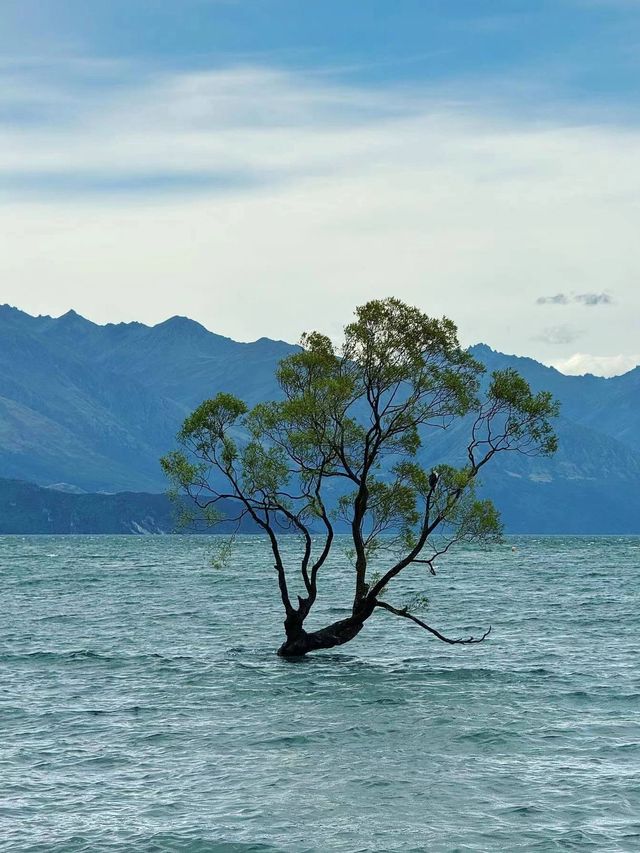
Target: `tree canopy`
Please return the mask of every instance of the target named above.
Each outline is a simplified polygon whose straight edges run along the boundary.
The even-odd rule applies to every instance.
[[[489,542],[499,540],[502,528],[494,505],[476,494],[478,475],[496,454],[511,451],[528,454],[553,454],[558,443],[551,424],[559,407],[548,392],[533,394],[525,380],[514,370],[497,371],[485,378],[485,368],[460,346],[453,321],[432,318],[394,298],[371,301],[356,309],[354,321],[346,326],[340,346],[318,331],[302,335],[300,349],[282,360],[277,372],[282,398],[249,408],[235,396],[223,392],[204,402],[186,419],[178,435],[179,448],[161,460],[177,494],[184,493],[212,524],[220,518],[218,507],[234,502],[238,523],[248,515],[269,539],[285,615],[285,640],[278,653],[291,657],[345,643],[355,637],[378,608],[412,621],[447,643],[476,643],[486,636],[449,639],[405,608],[396,607],[382,599],[394,578],[411,565],[434,573],[434,561],[458,542]],[[337,524],[347,525],[352,542],[352,557],[345,569],[353,574],[353,595],[346,617],[319,630],[307,631],[304,624],[317,598],[321,571],[331,552]],[[467,428],[461,467],[422,465],[432,431]],[[281,537],[291,532],[301,535],[304,546],[299,566],[284,565]],[[304,593],[294,598],[290,589],[292,572],[298,573]],[[382,572],[371,574],[372,555],[387,561]],[[329,481],[339,500],[328,504]]]

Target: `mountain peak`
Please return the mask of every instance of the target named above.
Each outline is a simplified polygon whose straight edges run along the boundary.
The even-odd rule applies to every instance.
[[[40,319],[32,316],[16,307],[6,303],[0,305],[0,315],[3,319],[10,320],[22,320],[26,322],[37,319]]]
[[[77,325],[81,325],[87,324],[92,326],[96,325],[91,321],[79,314],[74,309],[70,309],[64,314],[59,316],[55,321],[67,324],[73,323]]]
[[[212,343],[217,342],[233,343],[230,338],[212,332],[196,321],[181,315],[174,315],[166,320],[151,327],[151,331],[173,339],[184,341],[200,341]]]
[[[210,333],[205,327],[196,321],[182,315],[174,315],[169,318],[155,325],[153,328],[158,329],[164,329],[162,328],[181,330],[189,330]]]

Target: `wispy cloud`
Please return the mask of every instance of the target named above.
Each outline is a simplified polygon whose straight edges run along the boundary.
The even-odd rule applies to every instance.
[[[541,296],[536,299],[536,304],[541,305],[560,305],[565,306],[572,303],[576,303],[591,307],[601,305],[609,305],[613,304],[613,298],[608,292],[594,292],[565,294],[561,292],[551,296]]]
[[[498,348],[519,352],[531,337],[531,303],[603,305],[603,282],[617,295],[608,314],[615,322],[604,328],[598,311],[581,311],[580,327],[615,352],[636,346],[635,312],[640,307],[634,284],[640,271],[636,200],[640,191],[640,130],[570,123],[558,115],[534,122],[486,101],[438,94],[427,88],[348,86],[317,76],[249,66],[163,74],[111,66],[90,72],[101,79],[99,89],[82,85],[88,70],[26,75],[18,95],[0,87],[0,103],[30,102],[30,121],[18,121],[7,111],[0,143],[0,274],[5,299],[35,312],[55,313],[71,306],[96,320],[138,319],[153,322],[175,313],[192,315],[211,327],[245,340],[265,334],[294,341],[304,327],[338,328],[359,301],[392,293],[459,322],[465,342],[486,340]],[[557,330],[538,340],[531,354],[548,358],[570,342]],[[48,119],[58,102],[64,104],[53,125]],[[567,290],[567,281],[580,283],[575,292]]]
[[[119,81],[109,75],[101,88],[84,88],[63,77],[43,85],[31,75],[18,86],[11,74],[0,95],[5,117],[4,142],[0,151],[0,176],[16,175],[44,175],[45,190],[53,175],[161,174],[202,174],[205,192],[207,175],[228,173],[277,178],[339,171],[366,152],[389,146],[389,137],[373,138],[368,133],[372,125],[380,132],[386,122],[415,120],[422,112],[420,101],[409,97],[391,97],[373,90],[355,90],[309,77],[299,77],[272,69],[244,67],[212,71],[142,76],[134,81],[126,65]],[[22,121],[16,104],[29,106],[30,119]],[[52,126],[51,115],[57,110],[57,119]]]
[[[545,304],[566,305],[570,303],[570,298],[566,294],[562,293],[557,294],[552,296],[541,296],[536,299],[536,304],[542,305]]]
[[[574,297],[574,301],[590,307],[600,305],[609,305],[613,303],[611,295],[605,292],[599,293],[586,293],[578,294]]]

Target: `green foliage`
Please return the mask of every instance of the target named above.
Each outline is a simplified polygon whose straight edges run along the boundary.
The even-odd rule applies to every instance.
[[[382,575],[379,571],[375,571],[371,573],[369,581],[369,586],[372,587],[382,580]],[[384,596],[386,592],[386,587],[382,587],[379,592],[379,596]]]
[[[241,457],[242,482],[243,490],[246,494],[262,493],[266,495],[276,495],[287,484],[289,477],[289,471],[284,450],[276,446],[266,447],[257,440],[253,440],[246,445]]]
[[[429,599],[427,596],[421,593],[416,593],[404,604],[403,609],[408,613],[424,612],[428,609],[430,604]]]
[[[216,543],[210,561],[211,567],[216,570],[220,570],[226,568],[230,559],[233,550],[234,542],[234,536]]]
[[[527,382],[513,369],[493,372],[487,396],[489,404],[495,411],[494,417],[501,414],[504,420],[505,443],[511,445],[517,442],[519,450],[523,451],[531,447],[535,453],[542,455],[552,455],[557,449],[557,439],[550,421],[559,415],[559,404],[548,391],[533,395]]]
[[[208,434],[212,437],[222,438],[227,428],[247,412],[247,407],[242,401],[232,395],[225,393],[219,393],[215,398],[205,401],[195,409],[193,413],[186,418],[179,436],[180,439],[200,438]]]
[[[398,479],[388,482],[373,477],[368,487],[369,491],[367,509],[367,525],[365,529],[369,538],[374,538],[387,530],[403,530],[407,528],[413,528],[419,521],[420,515],[417,509],[417,495],[414,488]],[[354,501],[356,495],[354,491],[339,498],[337,515],[346,521],[350,521]]]
[[[185,489],[200,479],[203,475],[206,469],[201,462],[197,462],[189,459],[184,451],[179,450],[177,451],[172,451],[161,458],[160,462],[164,472],[171,482],[173,487],[170,496],[175,497],[179,488]]]

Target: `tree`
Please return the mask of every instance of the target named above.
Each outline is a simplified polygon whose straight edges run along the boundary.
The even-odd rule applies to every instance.
[[[493,457],[505,451],[546,455],[555,452],[557,441],[550,422],[557,414],[557,405],[548,392],[533,394],[524,379],[513,370],[495,372],[483,383],[484,367],[459,345],[455,324],[446,318],[436,320],[394,298],[369,302],[356,310],[356,320],[345,328],[343,345],[336,347],[328,337],[316,332],[303,335],[300,350],[282,360],[276,373],[283,399],[259,404],[250,411],[242,401],[224,392],[204,402],[186,419],[178,436],[180,448],[161,460],[177,494],[184,493],[212,524],[220,518],[217,508],[230,500],[237,508],[237,523],[248,515],[269,539],[285,616],[285,640],[277,653],[288,658],[344,644],[357,636],[368,619],[378,610],[408,619],[446,643],[459,644],[479,643],[488,635],[451,640],[409,611],[382,599],[393,580],[412,565],[435,574],[434,561],[458,542],[493,542],[502,534],[498,513],[490,501],[478,498],[475,486],[479,474]],[[306,630],[305,624],[318,596],[320,575],[334,544],[334,529],[339,520],[348,525],[352,542],[353,600],[345,617],[320,629]],[[462,468],[440,465],[437,471],[421,466],[418,455],[434,430],[467,429]],[[291,532],[301,535],[304,547],[296,573],[302,595],[292,595],[292,567],[284,562],[281,536]],[[341,495],[332,507],[327,504],[327,484]],[[380,574],[370,573],[373,555],[386,566]]]

